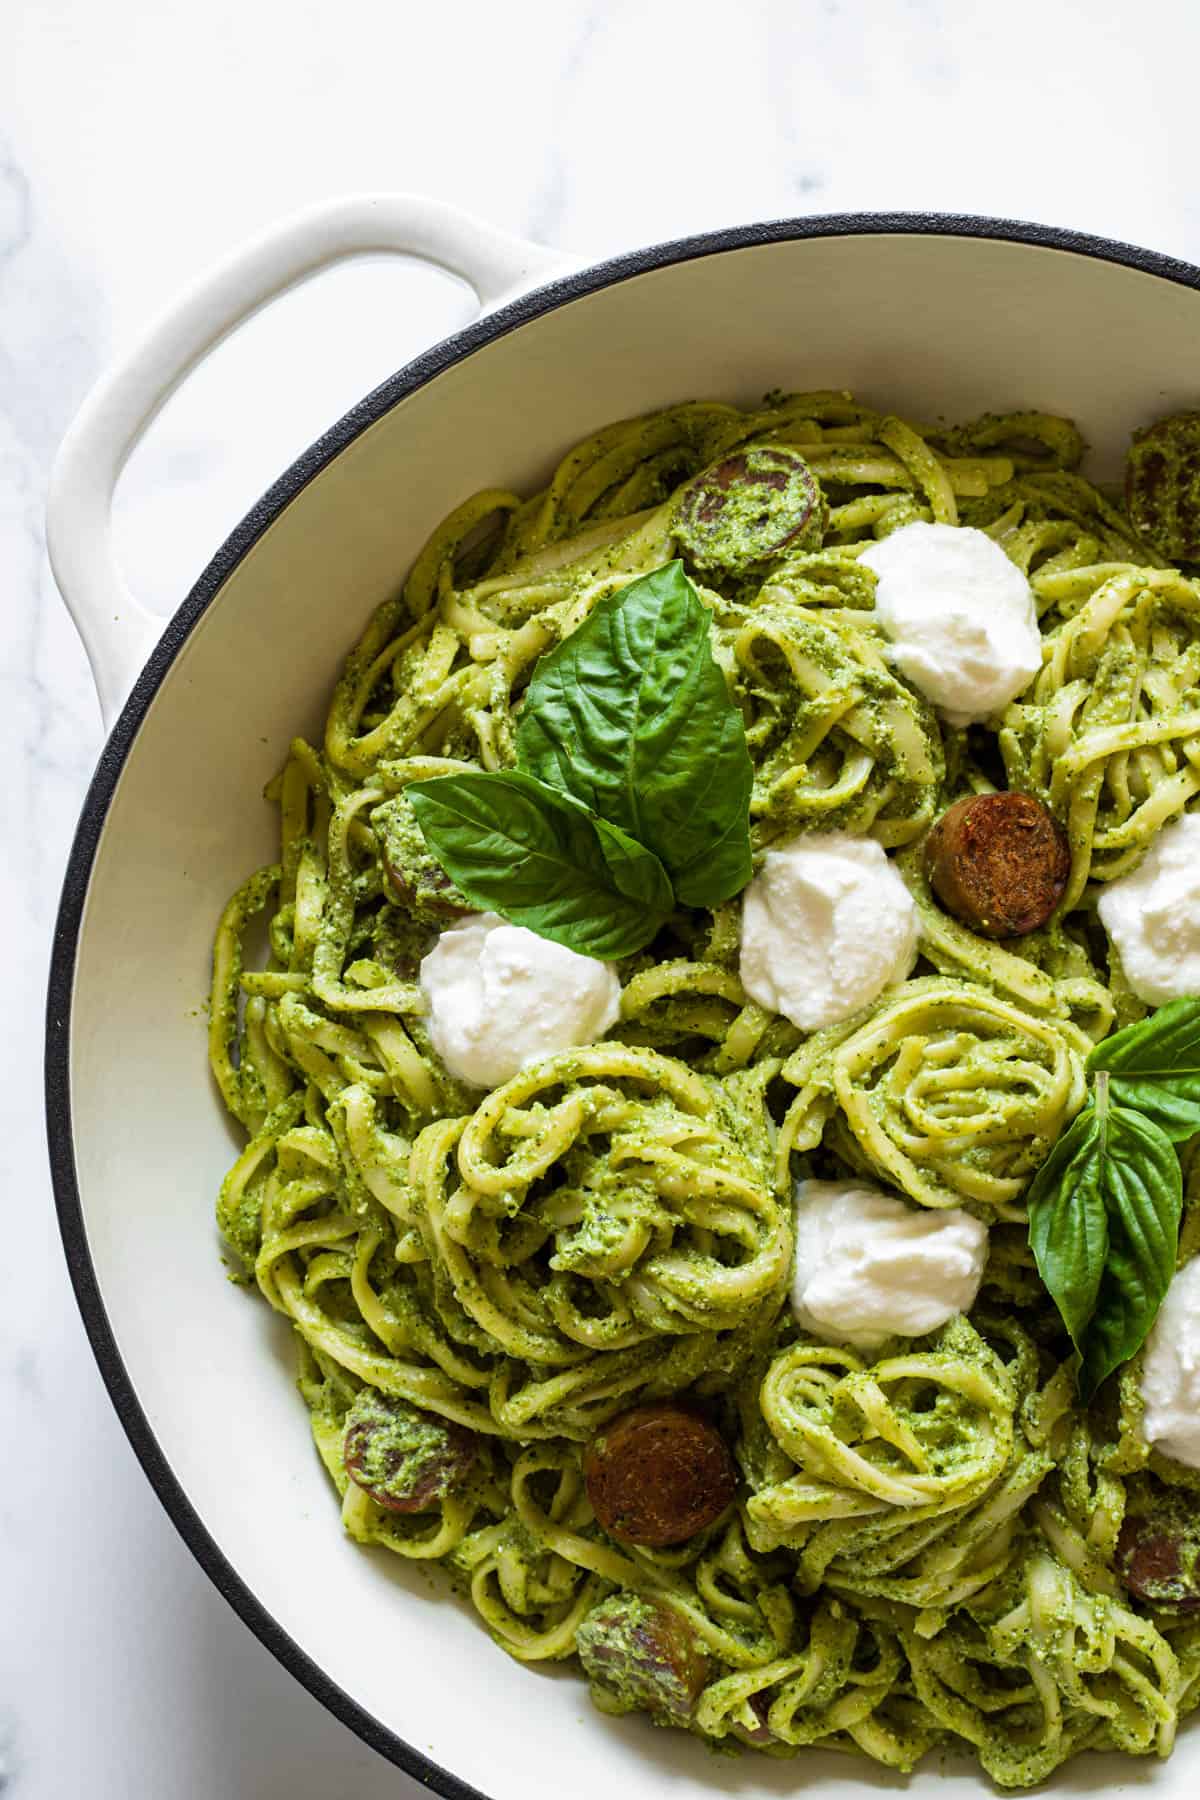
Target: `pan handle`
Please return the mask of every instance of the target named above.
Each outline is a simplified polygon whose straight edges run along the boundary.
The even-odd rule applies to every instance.
[[[47,544],[54,577],[87,651],[106,728],[112,724],[164,625],[129,593],[114,555],[111,509],[115,486],[130,453],[163,404],[204,356],[270,300],[321,269],[351,256],[384,251],[411,255],[440,266],[470,284],[482,313],[578,265],[566,256],[499,231],[450,206],[418,195],[354,195],[310,208],[264,234],[198,280],[91,390],[61,445],[52,471],[47,504]]]

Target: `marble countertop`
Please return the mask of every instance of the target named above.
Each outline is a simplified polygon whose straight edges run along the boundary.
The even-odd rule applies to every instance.
[[[907,207],[1000,214],[1067,224],[1200,259],[1200,203],[1190,180],[1200,13],[1185,0],[1149,0],[1104,16],[1077,0],[743,0],[736,12],[683,0],[519,0],[511,6],[418,7],[401,1],[193,0],[6,0],[0,91],[0,763],[4,767],[0,923],[7,948],[0,1101],[10,1228],[0,1269],[0,1430],[6,1478],[0,1491],[0,1792],[15,1799],[312,1800],[353,1792],[359,1800],[418,1791],[320,1708],[257,1644],[194,1565],[138,1469],[99,1383],[68,1286],[50,1196],[41,1123],[41,1017],[52,910],[75,817],[102,735],[86,663],[50,579],[41,538],[44,486],[56,444],[93,378],[185,281],[244,237],[299,206],[350,190],[417,189],[457,203],[517,232],[591,255],[743,219],[816,211]],[[259,319],[173,401],[139,451],[118,495],[119,546],[130,581],[149,604],[167,614],[248,503],[313,436],[394,366],[466,317],[463,293],[433,273],[381,260],[344,269]],[[227,399],[252,393],[232,440]]]

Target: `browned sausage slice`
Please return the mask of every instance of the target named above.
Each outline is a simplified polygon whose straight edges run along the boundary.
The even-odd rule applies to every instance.
[[[673,1402],[638,1407],[614,1419],[588,1446],[584,1468],[587,1492],[597,1518],[605,1530],[631,1543],[653,1548],[684,1542],[719,1517],[735,1497],[736,1476],[732,1459],[720,1433],[697,1413]]]
[[[1137,531],[1171,561],[1200,560],[1200,413],[1192,412],[1167,417],[1136,433],[1126,457],[1126,508]]]
[[[1043,804],[1028,794],[1000,792],[966,797],[955,802],[931,830],[925,843],[925,866],[933,891],[947,910],[977,933],[994,939],[1022,936],[1047,923],[1063,895],[1070,871],[1070,854],[1066,836]]]
[[[429,1509],[465,1481],[478,1458],[478,1439],[472,1431],[365,1386],[358,1394],[347,1416],[343,1441],[343,1460],[348,1476],[384,1509],[402,1513],[413,1513]]]
[[[1148,1604],[1182,1613],[1200,1611],[1200,1496],[1164,1487],[1157,1498],[1143,1496],[1133,1502],[1119,1533],[1116,1556],[1118,1574],[1132,1594]]]
[[[466,916],[472,909],[450,877],[429,850],[407,796],[399,794],[375,808],[370,818],[379,843],[383,870],[395,898],[419,919],[435,922],[442,922]]]
[[[686,1726],[712,1671],[712,1662],[686,1617],[668,1605],[645,1600],[630,1591],[621,1591],[605,1598],[585,1616],[576,1633],[576,1647],[588,1678],[627,1710],[640,1709],[665,1722]]]
[[[829,514],[816,477],[808,463],[795,451],[780,447],[763,446],[738,452],[700,472],[684,490],[675,524],[675,537],[686,555],[700,570],[729,575],[746,574],[790,550],[819,547]]]

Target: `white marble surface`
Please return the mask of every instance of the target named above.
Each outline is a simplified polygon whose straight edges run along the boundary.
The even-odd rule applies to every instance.
[[[101,729],[85,663],[44,564],[40,508],[53,448],[93,377],[183,282],[244,236],[297,206],[351,189],[424,189],[547,242],[598,253],[722,223],[794,212],[896,207],[1003,213],[1074,225],[1200,259],[1193,120],[1200,14],[1188,0],[1151,0],[1105,13],[1085,0],[748,0],[722,8],[696,0],[546,0],[418,6],[411,0],[156,0],[3,0],[0,22],[0,754],[4,854],[0,859],[0,923],[6,948],[0,1097],[8,1222],[0,1278],[0,1792],[22,1799],[315,1800],[353,1792],[359,1800],[415,1790],[325,1713],[257,1645],[192,1563],[135,1464],[98,1381],[65,1278],[45,1167],[40,1100],[41,1013],[53,899]],[[228,527],[287,460],[378,377],[467,315],[462,293],[430,273],[382,263],[348,269],[262,319],[171,406],[140,453],[119,498],[119,537],[129,577],[150,605],[169,612]],[[224,403],[240,395],[236,435]]]

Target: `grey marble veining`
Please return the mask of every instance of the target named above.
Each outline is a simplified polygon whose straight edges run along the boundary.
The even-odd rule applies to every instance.
[[[100,1386],[69,1291],[52,1211],[41,1126],[40,1017],[53,910],[73,823],[101,741],[98,713],[81,649],[56,597],[45,562],[40,511],[53,449],[93,377],[184,281],[251,231],[305,203],[349,189],[426,190],[542,240],[597,253],[751,217],[853,208],[938,208],[1037,217],[1200,256],[1190,85],[1200,49],[1200,19],[1187,0],[1152,0],[1104,16],[1082,0],[747,0],[735,10],[680,0],[520,0],[510,8],[289,0],[163,0],[151,9],[129,0],[7,0],[0,79],[0,920],[5,954],[0,1112],[8,1225],[0,1268],[0,1614],[0,1792],[15,1799],[316,1800],[349,1792],[368,1800],[413,1788],[331,1719],[257,1645],[191,1562],[137,1467]],[[120,550],[136,590],[165,614],[254,495],[324,425],[391,367],[466,317],[462,293],[428,273],[377,265],[343,273],[258,323],[167,410],[135,461],[116,508]]]

